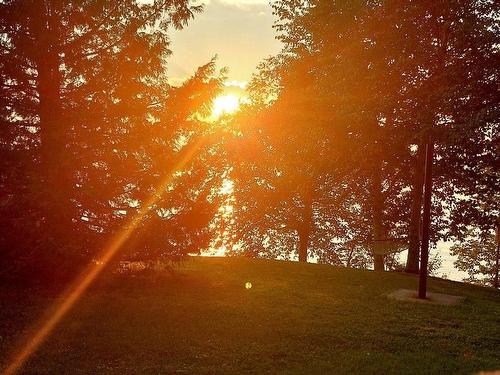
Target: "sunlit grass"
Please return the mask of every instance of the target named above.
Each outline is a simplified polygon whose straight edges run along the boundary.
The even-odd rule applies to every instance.
[[[191,161],[194,155],[205,142],[202,138],[181,155],[170,171],[161,181],[154,193],[146,200],[136,214],[132,216],[128,223],[121,228],[112,238],[108,245],[103,248],[96,258],[72,284],[68,286],[61,298],[48,308],[44,318],[36,325],[31,330],[18,349],[14,353],[3,370],[2,374],[9,375],[17,373],[24,364],[53,332],[60,322],[73,307],[101,273],[107,265],[141,223],[143,219],[150,211],[162,196],[164,192],[173,180],[177,172],[181,171],[186,164]]]
[[[84,373],[129,374],[152,373],[221,374],[445,374],[471,374],[480,370],[500,368],[500,354],[497,350],[500,333],[500,295],[493,290],[447,281],[431,279],[429,287],[433,291],[466,296],[466,302],[454,307],[397,302],[386,298],[384,294],[399,288],[417,288],[417,277],[395,273],[379,273],[313,264],[232,258],[196,258],[187,260],[175,274],[161,273],[138,275],[134,277],[107,275],[85,294],[47,341],[30,360],[24,370],[28,374],[57,373]],[[0,360],[4,359],[11,345],[30,321],[53,302],[54,297],[47,292],[29,293],[4,286],[0,290],[4,296],[0,303],[0,322],[10,322],[0,326]]]

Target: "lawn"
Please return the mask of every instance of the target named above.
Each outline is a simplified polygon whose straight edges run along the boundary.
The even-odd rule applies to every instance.
[[[465,296],[466,300],[457,306],[444,306],[388,300],[386,294],[398,288],[416,288],[418,281],[415,276],[397,273],[379,273],[313,264],[238,258],[190,258],[173,273],[165,272],[137,276],[105,275],[83,296],[49,338],[28,362],[21,373],[30,374],[354,374],[469,374],[482,370],[500,369],[500,293],[493,290],[437,279],[430,280],[429,291]],[[46,307],[56,302],[57,296],[47,291],[21,289],[3,285],[0,289],[0,362],[5,363],[10,350],[22,335],[22,331],[44,313]],[[249,290],[244,286],[248,281],[253,285]]]

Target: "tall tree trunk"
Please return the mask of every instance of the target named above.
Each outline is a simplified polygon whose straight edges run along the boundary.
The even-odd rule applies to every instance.
[[[41,146],[41,159],[44,170],[44,172],[54,174],[53,169],[60,169],[55,167],[59,167],[62,161],[61,158],[65,148],[65,131],[62,119],[62,78],[60,70],[61,60],[60,54],[61,42],[60,30],[58,14],[60,12],[58,8],[59,2],[55,1],[40,1],[40,14],[41,20],[38,32],[40,36],[39,42],[40,46],[40,52],[36,59],[38,75],[37,80],[37,88],[39,96],[39,111]]]
[[[494,287],[496,288],[500,288],[499,272],[500,260],[500,219],[497,219],[496,226],[496,251],[495,266],[494,283]]]
[[[41,146],[41,160],[44,170],[43,172],[51,174],[56,173],[53,169],[57,164],[64,152],[64,129],[62,129],[61,112],[62,112],[59,68],[58,60],[57,56],[46,56],[45,61],[39,61],[38,68],[38,88],[40,101],[39,106]]]
[[[384,200],[382,188],[382,165],[381,158],[375,161],[372,173],[372,184],[371,188],[372,208],[372,231],[373,249],[374,271],[384,271],[384,255],[378,251],[378,245],[385,237],[385,233],[383,225],[383,212]]]
[[[312,219],[313,211],[313,196],[312,189],[309,189],[303,193],[303,199],[304,207],[302,213],[302,220],[299,226],[298,232],[299,240],[299,249],[298,253],[300,262],[307,262],[308,256],[308,251],[310,240],[310,236],[312,232],[313,218]]]
[[[416,161],[412,195],[412,201],[411,214],[408,237],[409,241],[409,245],[406,266],[406,272],[413,273],[418,273],[419,269],[420,232],[421,226],[422,202],[424,177],[425,157],[425,145],[421,143],[418,147],[417,157]]]
[[[434,145],[432,138],[430,136],[426,147],[425,160],[424,196],[424,203],[422,219],[422,234],[421,255],[421,259],[418,296],[421,300],[426,298],[427,284],[428,264],[429,248],[430,236],[431,214],[432,192],[432,172]]]
[[[60,50],[62,42],[60,27],[61,1],[40,1],[40,19],[38,33],[39,37],[40,52],[36,59],[37,75],[37,89],[39,97],[40,153],[40,171],[42,176],[40,189],[44,196],[44,215],[50,235],[58,237],[71,237],[70,229],[72,224],[71,205],[71,192],[72,188],[71,173],[71,160],[66,147],[68,140],[68,127],[64,120],[62,94],[62,74],[60,70],[61,62]]]

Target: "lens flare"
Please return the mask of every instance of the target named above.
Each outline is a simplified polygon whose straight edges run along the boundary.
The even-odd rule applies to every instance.
[[[129,222],[110,242],[108,246],[103,249],[98,257],[96,257],[97,261],[88,266],[81,276],[74,281],[63,295],[61,301],[48,310],[48,318],[44,320],[31,331],[33,332],[8,363],[2,373],[4,375],[11,375],[16,373],[47,338],[61,320],[116,254],[141,222],[146,214],[150,212],[154,205],[158,202],[169,185],[175,177],[175,172],[181,170],[193,157],[196,152],[201,146],[209,140],[206,138],[201,138],[191,146],[182,151],[177,162],[158,186],[154,193],[141,207],[139,211]]]
[[[212,112],[213,116],[218,117],[224,114],[230,114],[235,112],[239,107],[239,97],[232,94],[224,95],[219,96],[214,100],[213,105],[213,110]]]

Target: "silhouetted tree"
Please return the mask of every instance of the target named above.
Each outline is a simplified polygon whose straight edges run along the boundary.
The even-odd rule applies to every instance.
[[[214,62],[202,67],[194,77],[178,88],[169,86],[166,79],[166,59],[169,54],[168,27],[182,28],[201,7],[192,5],[187,1],[157,1],[143,4],[134,0],[117,2],[53,0],[11,0],[0,3],[0,49],[1,105],[2,188],[6,193],[2,203],[2,274],[22,269],[33,277],[61,273],[72,274],[74,267],[86,263],[103,244],[156,190],[159,182],[173,173],[183,148],[202,134],[195,135],[195,113],[206,111],[220,84],[220,78],[214,76]],[[186,223],[193,221],[186,218],[175,221]],[[194,168],[192,163],[185,168]]]
[[[457,256],[457,260],[454,263],[455,267],[461,271],[466,272],[469,276],[463,280],[465,281],[482,285],[492,286],[496,288],[500,287],[498,279],[499,265],[499,245],[498,238],[492,233],[487,233],[482,236],[471,233],[473,235],[459,244],[454,245],[449,249],[452,255]]]
[[[255,86],[262,89],[266,81],[272,83],[275,99],[262,121],[262,137],[268,137],[265,129],[279,114],[281,126],[277,143],[294,145],[287,150],[274,144],[268,148],[282,156],[274,162],[277,169],[285,162],[295,166],[289,168],[305,178],[304,165],[311,169],[320,168],[322,176],[329,175],[328,189],[334,191],[340,186],[349,191],[351,205],[338,206],[335,215],[356,209],[360,219],[350,221],[350,233],[359,233],[358,242],[373,252],[375,269],[383,270],[383,249],[373,249],[387,238],[397,243],[406,238],[409,248],[407,271],[418,271],[419,234],[421,217],[423,169],[423,146],[431,134],[436,148],[432,233],[432,242],[457,232],[449,229],[460,227],[454,205],[468,205],[467,213],[474,211],[478,200],[493,202],[498,179],[494,166],[497,159],[494,149],[497,141],[498,91],[494,84],[498,71],[498,50],[495,46],[498,36],[498,5],[488,1],[458,2],[336,1],[332,2],[283,0],[273,4],[278,19],[276,27],[285,46],[280,57],[269,61],[275,65],[263,69],[259,74],[264,83]],[[334,179],[339,170],[352,170],[348,185]],[[292,158],[315,146],[318,150],[315,156],[303,157],[297,162]],[[315,132],[328,147],[324,149],[308,140]],[[482,190],[490,192],[485,198],[474,189],[474,180]],[[496,216],[496,207],[491,207],[484,221]],[[318,205],[314,215],[321,222]],[[262,90],[264,101],[271,95]],[[465,178],[458,177],[466,170]],[[473,199],[462,199],[463,194]]]

